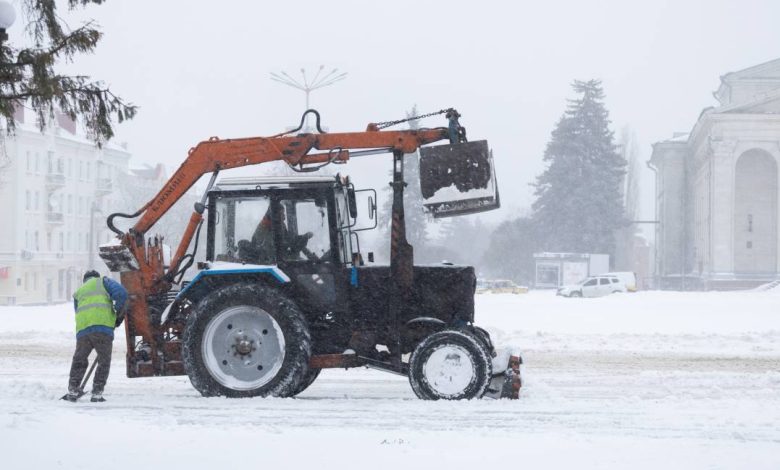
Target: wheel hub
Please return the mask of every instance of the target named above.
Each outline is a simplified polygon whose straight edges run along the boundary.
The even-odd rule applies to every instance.
[[[224,386],[234,390],[251,390],[263,386],[272,380],[281,368],[285,355],[285,344],[284,335],[278,323],[269,313],[258,307],[244,305],[225,309],[214,316],[207,325],[203,333],[202,350],[204,364],[210,375],[218,382]]]
[[[449,344],[441,346],[434,350],[424,365],[423,372],[429,385],[439,394],[444,397],[454,397],[466,390],[475,377],[474,364],[470,354],[466,349],[458,345]]]
[[[257,349],[255,346],[255,340],[250,339],[245,335],[244,336],[235,338],[236,343],[232,346],[235,351],[234,355],[247,355],[251,358],[251,353]]]

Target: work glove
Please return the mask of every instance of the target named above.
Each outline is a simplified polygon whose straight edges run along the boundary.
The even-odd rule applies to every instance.
[[[115,328],[118,328],[122,323],[124,319],[127,308],[127,304],[119,311],[115,311],[116,319],[115,324]]]

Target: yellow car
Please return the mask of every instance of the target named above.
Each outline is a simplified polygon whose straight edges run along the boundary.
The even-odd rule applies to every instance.
[[[528,292],[528,288],[524,286],[519,286],[510,280],[478,280],[476,294],[489,293],[501,294],[505,293],[514,294],[522,294]]]

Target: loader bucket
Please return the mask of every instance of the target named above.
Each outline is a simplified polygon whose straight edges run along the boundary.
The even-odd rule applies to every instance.
[[[500,208],[500,202],[491,151],[486,140],[479,141],[426,147],[420,148],[420,181],[424,207],[436,218],[477,213]]]
[[[139,269],[138,262],[130,251],[127,246],[120,244],[107,244],[99,246],[99,256],[105,263],[111,272],[121,272],[134,271]]]

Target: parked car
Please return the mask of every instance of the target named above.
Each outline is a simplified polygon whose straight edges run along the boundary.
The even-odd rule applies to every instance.
[[[483,293],[504,293],[519,294],[528,292],[528,288],[525,286],[519,286],[510,280],[478,280],[477,283],[476,293],[480,294]]]
[[[598,297],[620,292],[627,292],[627,288],[623,282],[616,276],[600,275],[589,277],[576,284],[562,286],[557,291],[557,295],[568,297]]]
[[[636,273],[632,272],[610,272],[605,274],[605,276],[612,276],[616,277],[625,285],[628,292],[637,292],[637,282]]]

